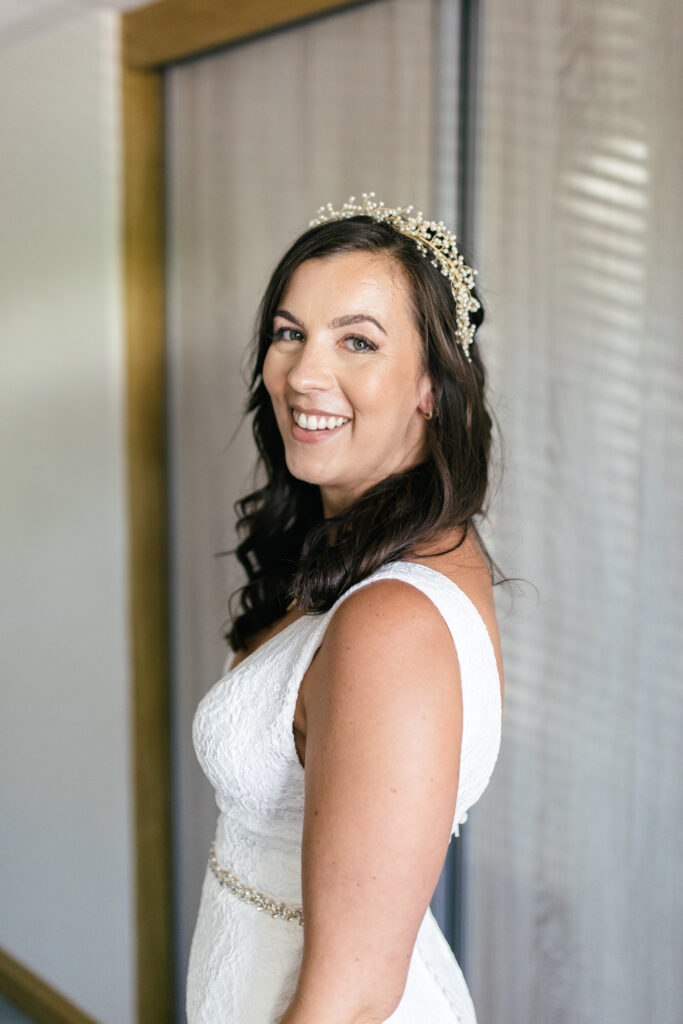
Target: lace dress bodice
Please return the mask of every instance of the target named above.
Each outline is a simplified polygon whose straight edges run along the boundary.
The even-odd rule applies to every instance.
[[[352,592],[379,579],[400,579],[422,590],[440,611],[453,637],[459,663],[462,693],[463,723],[459,781],[452,831],[456,835],[469,810],[486,788],[499,752],[501,723],[500,681],[494,649],[483,619],[469,597],[448,577],[416,562],[390,562],[345,592],[326,613],[302,615],[225,673],[200,702],[193,722],[193,742],[201,767],[214,788],[219,812],[214,843],[216,860],[249,886],[289,905],[301,907],[301,840],[304,806],[304,772],[294,743],[293,720],[300,684],[335,610]],[[187,993],[188,1024],[276,1024],[291,1000],[297,982],[303,943],[303,929],[298,921],[273,917],[223,888],[208,865],[189,959]],[[451,950],[428,907],[419,930],[401,1003],[387,1021],[393,1024],[473,1024],[475,1016],[466,984]]]

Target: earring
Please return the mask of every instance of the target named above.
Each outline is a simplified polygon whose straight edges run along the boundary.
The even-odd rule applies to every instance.
[[[428,414],[423,411],[423,415],[424,419],[428,421],[432,419],[433,414],[433,410],[430,410]]]

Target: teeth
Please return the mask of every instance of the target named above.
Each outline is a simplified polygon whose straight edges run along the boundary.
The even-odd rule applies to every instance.
[[[293,415],[296,423],[304,429],[315,430],[333,429],[347,422],[349,418],[341,417],[308,415],[293,410]]]

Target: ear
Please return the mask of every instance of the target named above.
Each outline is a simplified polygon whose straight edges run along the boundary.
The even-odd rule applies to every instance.
[[[420,379],[418,383],[418,407],[423,413],[436,412],[435,406],[433,382],[430,375],[425,372]]]

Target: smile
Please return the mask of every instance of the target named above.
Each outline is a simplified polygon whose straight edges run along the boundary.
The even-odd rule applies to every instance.
[[[324,415],[307,415],[296,410],[292,409],[292,415],[295,423],[300,429],[308,431],[327,431],[334,430],[344,425],[349,422],[349,418],[340,416]]]

